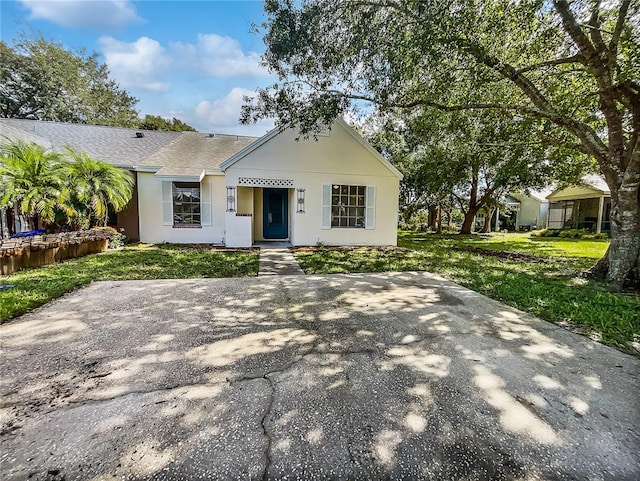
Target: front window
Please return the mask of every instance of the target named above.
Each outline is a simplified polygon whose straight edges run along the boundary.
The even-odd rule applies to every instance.
[[[343,185],[332,185],[331,208],[331,226],[336,227],[365,228],[365,186]]]
[[[172,191],[173,203],[173,224],[177,226],[186,226],[201,225],[200,185],[199,183],[187,182],[174,182]]]

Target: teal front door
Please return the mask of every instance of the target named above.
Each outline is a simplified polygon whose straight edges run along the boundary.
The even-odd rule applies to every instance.
[[[266,239],[286,239],[288,236],[288,202],[287,204],[288,193],[287,189],[263,189],[263,237]]]

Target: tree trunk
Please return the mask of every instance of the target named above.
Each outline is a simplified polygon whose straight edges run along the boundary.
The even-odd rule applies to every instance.
[[[605,258],[609,261],[606,278],[612,289],[618,291],[622,289],[626,284],[638,289],[640,282],[640,266],[639,262],[640,254],[640,211],[637,184],[634,192],[622,185],[616,195],[612,192],[611,229],[611,242]]]
[[[33,216],[27,214],[23,212],[18,203],[14,204],[14,225],[16,233],[34,230],[33,223]]]
[[[484,224],[482,231],[484,233],[490,233],[491,231],[491,221],[493,217],[494,211],[495,213],[495,208],[490,208],[489,211],[485,217]]]
[[[445,210],[446,224],[446,225],[449,230],[451,229],[452,221],[452,214],[451,210]]]
[[[479,207],[469,208],[469,210],[465,214],[461,229],[459,234],[471,234],[472,232],[475,217],[479,210]]]
[[[442,234],[442,210],[441,206],[438,206],[437,211],[436,229],[436,233],[438,234]]]
[[[472,165],[472,173],[470,194],[468,204],[468,209],[465,213],[465,215],[461,229],[460,234],[471,234],[475,217],[479,210],[482,206],[484,202],[477,202],[478,190],[478,167],[475,162]]]
[[[431,229],[436,230],[437,226],[437,207],[433,206],[429,206],[428,211],[428,227]]]

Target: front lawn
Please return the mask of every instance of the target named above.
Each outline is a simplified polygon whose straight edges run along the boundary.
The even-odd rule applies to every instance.
[[[640,296],[636,294],[615,294],[608,292],[603,284],[583,279],[578,276],[606,252],[608,241],[532,237],[528,234],[504,234],[461,236],[443,236],[411,232],[399,232],[399,248],[297,248],[294,253],[303,270],[308,274],[323,273],[398,271],[429,271],[512,306],[553,322],[560,322],[627,352],[634,352],[629,343],[640,336]]]
[[[0,291],[0,322],[13,318],[50,301],[68,292],[94,281],[111,280],[171,279],[186,278],[250,276],[256,275],[258,270],[258,254],[250,251],[226,251],[202,245],[147,245],[141,244],[127,247],[121,250],[91,255],[40,268],[20,271],[14,274],[0,278],[0,284],[10,284],[16,286],[10,289]]]

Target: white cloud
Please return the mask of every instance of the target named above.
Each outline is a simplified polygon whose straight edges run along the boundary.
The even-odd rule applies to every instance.
[[[262,135],[275,126],[273,120],[262,120],[255,124],[243,126],[239,125],[238,121],[244,96],[252,96],[256,94],[249,90],[238,87],[235,87],[224,97],[210,101],[203,101],[198,104],[195,109],[195,116],[200,120],[199,124],[204,125],[198,130],[212,131],[216,132],[258,136]]]
[[[94,1],[80,0],[21,0],[22,4],[30,11],[30,19],[38,19],[47,20],[62,26],[70,28],[91,28],[106,31],[115,31],[123,29],[128,25],[142,23],[142,19],[138,16],[135,8],[129,0],[98,0]]]
[[[268,75],[268,72],[260,64],[260,56],[254,52],[244,53],[241,45],[239,41],[227,36],[221,36],[214,34],[199,34],[196,52],[199,68],[207,74],[214,77],[223,77],[246,76],[256,77]]]
[[[260,77],[269,75],[267,70],[260,65],[260,55],[255,52],[244,53],[240,42],[236,39],[226,36],[222,36],[215,34],[198,34],[198,39],[196,44],[177,42],[170,45],[169,50],[172,56],[182,67],[191,69],[201,75],[215,77]]]
[[[158,41],[146,37],[142,37],[131,43],[119,41],[111,37],[103,37],[99,40],[105,60],[113,77],[125,88],[138,88],[153,91],[168,91],[171,84],[162,80],[165,74],[173,65],[173,61]]]
[[[156,40],[146,37],[141,37],[133,42],[124,42],[109,36],[100,37],[99,41],[103,55],[113,77],[125,88],[137,88],[153,91],[167,91],[170,85],[166,78],[169,73],[176,73],[183,78],[190,73],[199,77],[230,78],[248,78],[265,77],[269,75],[267,71],[259,65],[260,55],[254,52],[245,53],[239,41],[230,37],[213,34],[199,34],[197,44],[179,42],[171,43],[165,48]]]

